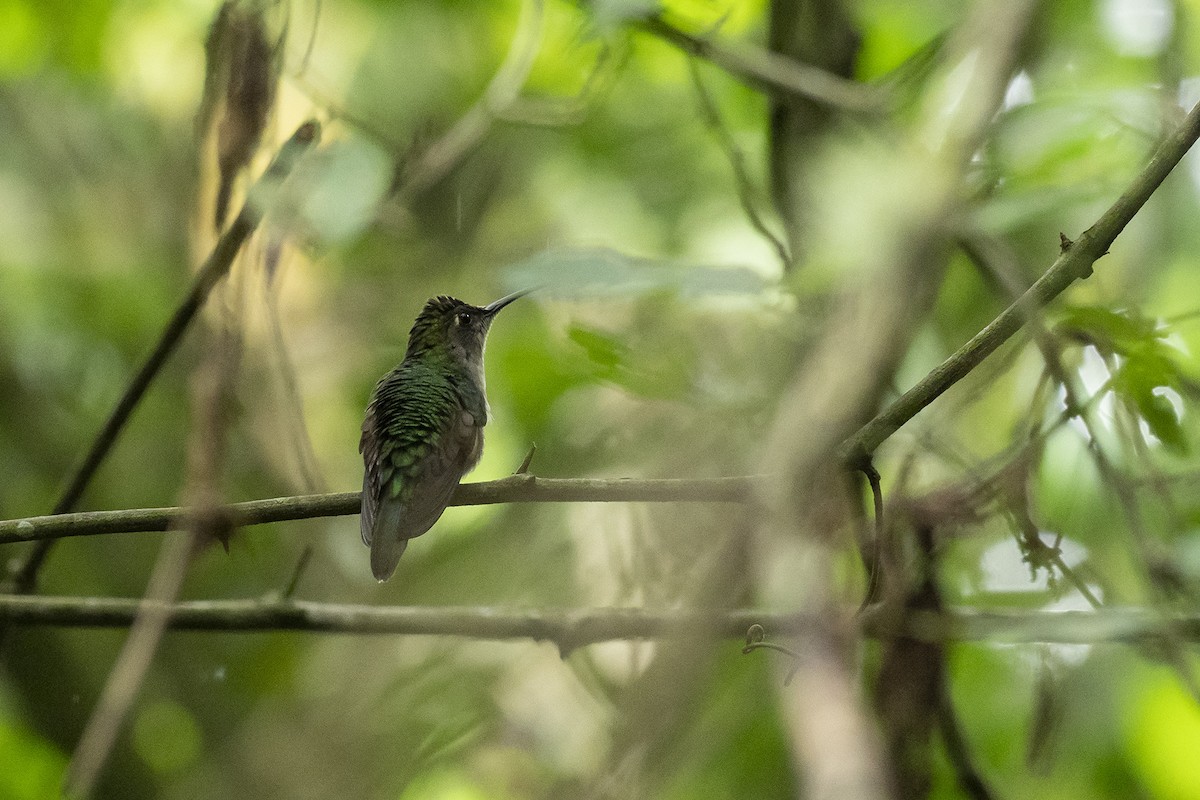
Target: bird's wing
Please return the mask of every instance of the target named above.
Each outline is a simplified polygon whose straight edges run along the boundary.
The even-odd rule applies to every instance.
[[[373,527],[378,510],[381,491],[380,466],[380,441],[376,420],[376,404],[373,399],[368,406],[362,428],[359,446],[359,451],[364,457],[364,475],[361,499],[360,532],[364,544],[369,546]]]
[[[409,540],[426,532],[441,516],[466,469],[472,466],[482,443],[482,431],[469,413],[463,411],[452,387],[401,375],[389,384],[381,382],[367,414],[360,446],[366,464],[362,509],[361,530],[364,541],[371,547],[372,570],[379,581],[391,576]]]

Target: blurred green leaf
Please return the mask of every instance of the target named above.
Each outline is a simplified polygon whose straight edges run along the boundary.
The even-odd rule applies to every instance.
[[[287,193],[300,207],[306,227],[328,243],[343,241],[360,234],[373,220],[390,183],[394,167],[391,158],[378,147],[360,136],[333,142],[312,155],[294,178]]]
[[[589,10],[598,28],[603,32],[612,32],[628,21],[642,19],[658,12],[661,6],[660,0],[592,0],[588,4]]]
[[[1162,669],[1140,670],[1142,681],[1131,690],[1127,699],[1128,715],[1124,733],[1133,763],[1146,787],[1158,797],[1182,799],[1200,797],[1200,774],[1195,767],[1190,755],[1200,749],[1200,707],[1174,677]]]
[[[730,294],[761,294],[768,284],[763,277],[752,270],[742,267],[714,267],[637,257],[606,248],[582,248],[578,249],[545,251],[505,269],[505,283],[515,288],[538,287],[541,294],[554,299],[572,299],[642,295],[659,291],[673,291],[684,297]]]
[[[613,373],[624,362],[628,348],[616,339],[592,329],[588,329],[578,325],[572,325],[568,330],[568,335],[571,340],[583,347],[589,359],[608,373]]]
[[[1175,407],[1162,391],[1166,389],[1178,390],[1190,383],[1181,353],[1165,341],[1169,331],[1156,320],[1130,311],[1121,311],[1095,306],[1072,306],[1064,309],[1058,330],[1062,334],[1094,346],[1101,354],[1116,359],[1116,370],[1113,376],[1113,390],[1131,402],[1154,435],[1175,453],[1182,454],[1188,451],[1188,439]]]
[[[188,710],[176,702],[162,700],[151,703],[139,711],[133,723],[133,737],[136,750],[143,760],[157,772],[168,774],[178,772],[193,763],[202,752],[202,744],[200,731],[196,721]]]
[[[1057,329],[1065,335],[1081,339],[1096,346],[1101,352],[1127,355],[1165,337],[1167,333],[1157,321],[1129,311],[1111,309],[1099,306],[1084,306],[1072,305],[1063,309]]]
[[[60,796],[63,778],[68,760],[61,752],[29,730],[14,724],[0,717],[0,798],[7,800],[46,800]]]
[[[1169,399],[1155,390],[1172,385],[1176,374],[1169,368],[1174,366],[1170,361],[1132,357],[1124,362],[1113,377],[1114,390],[1132,401],[1154,435],[1170,449],[1181,454],[1188,451],[1188,442],[1174,406]]]

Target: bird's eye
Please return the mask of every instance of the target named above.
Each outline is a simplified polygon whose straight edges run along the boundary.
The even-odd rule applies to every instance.
[[[472,317],[470,313],[465,311],[459,311],[455,318],[455,321],[458,326],[465,327],[471,323]]]

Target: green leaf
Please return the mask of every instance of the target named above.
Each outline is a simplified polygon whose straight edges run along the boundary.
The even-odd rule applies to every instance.
[[[1166,330],[1160,327],[1157,320],[1145,317],[1126,311],[1117,311],[1097,306],[1070,306],[1065,309],[1057,329],[1062,334],[1083,340],[1095,346],[1105,354],[1118,354],[1127,355],[1152,343],[1156,343],[1166,336]]]
[[[378,205],[387,192],[393,169],[389,155],[363,137],[353,137],[333,142],[312,156],[305,168],[297,173],[298,194],[303,200],[291,199],[299,205],[300,215],[310,229],[327,242],[345,241],[360,234],[376,217]]]
[[[1175,408],[1168,398],[1156,390],[1173,385],[1176,376],[1171,363],[1163,364],[1160,359],[1135,357],[1125,360],[1114,376],[1113,384],[1115,391],[1132,402],[1155,436],[1171,451],[1182,454],[1188,452],[1188,442]]]
[[[1150,394],[1137,397],[1137,405],[1139,412],[1150,428],[1152,433],[1171,450],[1180,454],[1186,454],[1189,448],[1187,440],[1173,405],[1168,398],[1160,394]]]
[[[628,350],[626,346],[612,337],[592,329],[588,329],[574,324],[568,331],[568,336],[571,340],[582,347],[590,360],[607,370],[612,370],[621,366]]]

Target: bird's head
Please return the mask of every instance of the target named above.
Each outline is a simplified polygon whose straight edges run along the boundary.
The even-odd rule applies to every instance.
[[[506,296],[483,307],[475,306],[449,296],[438,296],[427,301],[410,331],[407,353],[408,357],[429,353],[445,353],[457,360],[468,362],[479,361],[482,357],[485,339],[491,324],[498,312],[513,301],[525,295],[528,291],[521,291]]]

